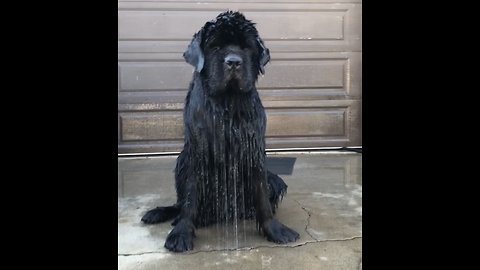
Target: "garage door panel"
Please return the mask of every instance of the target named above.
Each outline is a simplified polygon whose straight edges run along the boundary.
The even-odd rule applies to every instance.
[[[361,101],[323,101],[315,105],[319,108],[299,109],[281,109],[269,110],[269,120],[267,124],[267,132],[266,141],[268,149],[297,148],[307,148],[327,146],[357,146],[361,145]],[[312,104],[304,104],[307,107]],[[301,121],[303,125],[299,124]]]
[[[198,31],[200,27],[204,25],[206,21],[216,17],[219,12],[211,11],[180,11],[158,10],[119,10],[118,19],[119,26],[118,38],[124,40],[134,39],[139,40],[145,39],[146,40],[159,38],[168,40],[175,39],[191,39],[193,34]]]
[[[283,61],[272,61],[272,62],[268,69],[268,75],[261,79],[258,86],[260,89],[265,88],[274,88],[305,87],[312,88],[331,87],[344,88],[344,66],[346,61],[343,58],[338,60],[317,60],[301,61],[297,60]],[[295,77],[291,75],[295,73]]]
[[[303,110],[297,109],[298,110],[286,109],[267,110],[268,120],[266,133],[267,137],[284,137],[307,136],[345,136],[345,114],[346,108],[324,109],[326,108],[311,108]]]
[[[166,111],[162,112],[140,113],[124,113],[120,114],[120,122],[122,133],[122,142],[137,141],[147,141],[181,139],[183,135],[183,116],[181,111]]]
[[[127,144],[123,143],[118,145],[118,152],[124,154],[132,153],[132,154],[155,153],[161,153],[159,152],[165,153],[170,152],[175,153],[179,153],[183,147],[183,139],[181,140],[163,140],[159,141],[131,142]]]
[[[263,38],[272,50],[288,52],[294,50],[299,51],[357,51],[361,50],[361,4],[325,3],[310,4],[304,3],[289,4],[245,3],[231,3],[205,4],[193,6],[189,4],[160,2],[119,2],[118,22],[119,53],[152,52],[182,52],[196,31],[208,21],[216,17],[219,13],[228,9],[242,11],[248,18],[257,23],[257,28]]]
[[[248,18],[258,24],[257,30],[261,33],[263,38],[267,40],[305,39],[308,40],[319,40],[344,39],[343,23],[346,10],[344,9],[332,10],[302,11],[301,12],[289,11],[261,12],[252,11],[244,13]],[[163,10],[135,11],[125,10],[119,12],[119,38],[124,40],[139,39],[151,40],[160,37],[167,40],[190,39],[195,32],[209,20],[216,17],[220,11],[173,11]],[[313,21],[311,17],[318,17]],[[164,27],[166,26],[176,26],[174,27]],[[182,28],[182,32],[177,30]],[[322,27],[327,25],[330,27]]]
[[[347,108],[336,108],[332,109],[320,108],[311,108],[309,109],[287,109],[267,110],[268,118],[266,134],[269,137],[318,136],[345,136],[345,118]],[[173,111],[169,112],[161,112],[120,114],[120,122],[122,133],[121,139],[125,142],[132,141],[149,141],[165,139],[169,140],[174,139],[181,139],[183,136],[183,120],[181,111]]]
[[[268,66],[265,77],[260,77],[258,83],[258,89],[301,88],[340,88],[344,89],[348,74],[345,75],[347,59],[342,59],[334,60],[325,59],[321,60],[303,60],[273,61]],[[192,77],[193,67],[185,63],[173,62],[158,62],[154,63],[120,63],[120,91],[166,90],[183,90],[187,89]],[[297,76],[290,76],[295,73]]]
[[[192,72],[193,68],[189,64],[178,62],[156,62],[152,63],[144,62],[137,62],[133,63],[120,63],[121,83],[121,87],[120,91],[132,91],[155,90],[183,90],[188,89],[188,84],[192,77]]]

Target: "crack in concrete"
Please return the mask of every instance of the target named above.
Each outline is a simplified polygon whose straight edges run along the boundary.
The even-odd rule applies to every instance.
[[[333,242],[350,241],[363,238],[361,236],[353,236],[353,237],[342,239],[330,239],[320,240],[308,241],[294,245],[261,245],[253,247],[234,248],[228,249],[215,249],[207,250],[189,251],[181,253],[173,253],[175,254],[184,255],[188,255],[200,253],[206,253],[226,251],[248,251],[257,249],[262,248],[294,248],[304,246],[310,244],[329,242]],[[139,256],[147,254],[174,254],[170,252],[151,251],[153,252],[146,252],[127,254],[118,254],[118,256]]]
[[[237,250],[243,250],[241,249],[247,250],[251,250],[259,248],[294,248],[307,245],[307,244],[311,244],[327,242],[334,242],[351,241],[357,239],[362,238],[362,236],[353,236],[353,237],[342,239],[326,239],[322,240],[306,241],[304,243],[300,243],[292,245],[273,245],[275,246],[269,245],[261,245],[253,247],[244,248],[240,249],[232,249],[232,251]]]
[[[308,230],[308,228],[310,221],[311,213],[310,211],[305,208],[307,207],[302,206],[302,204],[296,200],[295,199],[291,199],[295,202],[300,206],[302,210],[304,210],[307,214],[308,215],[305,226],[305,232],[313,239],[317,240],[316,238],[312,236]]]

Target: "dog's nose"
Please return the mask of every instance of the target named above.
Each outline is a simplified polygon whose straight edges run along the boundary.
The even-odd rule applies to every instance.
[[[225,58],[225,62],[229,68],[237,68],[242,64],[242,60],[241,57],[235,54],[228,54]]]

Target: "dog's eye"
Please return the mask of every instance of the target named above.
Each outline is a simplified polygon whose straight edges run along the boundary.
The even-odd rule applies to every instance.
[[[217,51],[221,48],[218,46],[214,46],[210,48],[212,49],[211,50],[213,51]]]

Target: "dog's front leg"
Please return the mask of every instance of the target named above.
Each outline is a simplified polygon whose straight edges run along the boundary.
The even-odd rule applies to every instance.
[[[284,243],[296,241],[299,237],[299,234],[281,223],[274,218],[273,217],[273,212],[268,197],[267,186],[267,175],[264,168],[255,168],[254,177],[255,175],[254,184],[255,189],[254,200],[256,213],[257,217],[257,221],[267,240],[272,242],[279,243]]]
[[[186,180],[184,194],[184,199],[181,205],[180,215],[177,218],[175,227],[173,229],[169,234],[164,245],[168,250],[176,252],[182,252],[193,249],[193,239],[195,236],[195,226],[193,222],[197,214],[197,192],[196,188],[197,184],[197,178],[194,176],[189,176]]]

